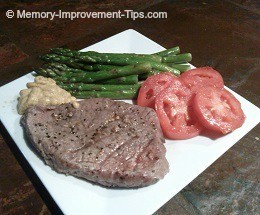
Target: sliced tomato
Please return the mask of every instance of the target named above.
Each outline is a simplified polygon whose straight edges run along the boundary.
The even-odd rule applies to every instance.
[[[202,128],[196,119],[193,113],[192,106],[192,101],[193,97],[191,91],[186,87],[184,85],[178,78],[170,84],[172,85],[165,89],[156,97],[155,104],[155,109],[161,125],[164,134],[167,138],[172,139],[188,139],[197,136],[201,132]]]
[[[182,74],[180,77],[187,87],[193,91],[193,92],[198,90],[202,87],[211,86],[218,88],[223,88],[224,86],[223,78],[219,72],[210,67],[200,67],[202,68],[197,68],[189,70],[183,73]]]
[[[230,92],[225,89],[219,89],[212,87],[206,87],[208,88],[203,88],[198,91],[194,99],[193,105],[195,114],[202,125],[207,128],[214,131],[220,132],[224,134],[231,132],[237,128],[241,127],[245,119],[245,116],[242,109],[240,103]]]
[[[163,72],[165,73],[160,73],[149,77],[145,80],[140,89],[139,92],[137,100],[137,104],[144,107],[149,107],[154,108],[155,98],[158,93],[170,85],[171,82],[176,79],[176,76],[168,72]]]

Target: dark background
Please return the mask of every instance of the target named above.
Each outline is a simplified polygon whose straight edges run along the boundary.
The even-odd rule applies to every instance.
[[[178,44],[183,52],[191,52],[193,56],[192,64],[196,66],[210,65],[221,72],[226,85],[259,107],[259,80],[260,50],[259,44],[260,18],[259,1],[248,0],[184,1],[129,0],[123,1],[116,0],[112,1],[27,1],[8,1],[0,3],[0,86],[9,82],[27,73],[40,64],[38,56],[44,54],[52,47],[66,47],[74,49],[81,49],[129,28],[133,28],[168,49]],[[154,214],[259,214],[259,195],[260,191],[259,180],[259,126],[257,126],[189,185]],[[23,157],[19,152],[1,124],[0,147],[0,214],[55,214],[60,212]],[[47,19],[6,19],[5,12],[10,9],[15,10],[19,9],[29,11],[55,11],[59,10],[68,11],[112,11],[130,9],[137,11],[165,11],[169,14],[167,19],[139,19],[134,21],[130,19],[76,19],[72,21],[64,19],[55,19],[51,21]]]

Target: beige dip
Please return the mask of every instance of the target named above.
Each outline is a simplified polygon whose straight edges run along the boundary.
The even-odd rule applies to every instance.
[[[48,105],[59,105],[65,103],[72,103],[75,108],[79,108],[79,103],[77,102],[75,97],[71,96],[71,94],[58,86],[54,80],[50,78],[46,78],[41,76],[36,76],[34,82],[27,83],[27,88],[29,89],[24,89],[20,91],[20,97],[18,103],[18,113],[22,115],[29,107],[37,105],[47,106]]]

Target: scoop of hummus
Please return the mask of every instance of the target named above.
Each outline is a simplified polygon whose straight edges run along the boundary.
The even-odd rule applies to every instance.
[[[79,104],[76,100],[76,98],[72,96],[71,95],[70,93],[63,89],[58,86],[54,80],[50,78],[46,78],[41,76],[36,76],[34,82],[27,83],[27,88],[29,89],[24,89],[20,91],[20,97],[18,103],[18,114],[23,115],[28,108],[34,106],[39,105],[43,106],[54,105],[58,105],[66,103],[72,103],[75,108],[78,108]]]

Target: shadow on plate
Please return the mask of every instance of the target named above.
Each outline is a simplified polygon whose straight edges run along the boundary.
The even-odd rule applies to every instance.
[[[218,139],[226,135],[219,133],[212,131],[211,131],[207,129],[205,129],[205,130],[201,132],[200,136],[203,136],[211,139],[214,140]]]

